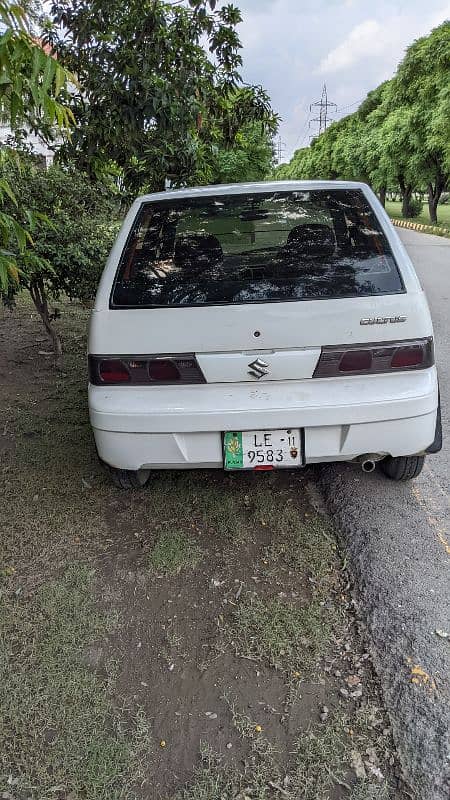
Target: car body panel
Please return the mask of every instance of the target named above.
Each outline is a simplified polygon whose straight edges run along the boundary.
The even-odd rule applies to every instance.
[[[346,376],[319,379],[312,377],[323,346],[388,342],[433,337],[433,330],[427,302],[407,253],[379,201],[366,185],[352,182],[286,181],[268,183],[205,187],[148,195],[137,199],[127,215],[103,273],[90,323],[89,354],[105,356],[195,353],[207,384],[159,386],[89,386],[90,416],[100,456],[106,462],[123,469],[222,466],[222,431],[299,427],[305,430],[305,462],[349,460],[369,451],[400,456],[424,451],[434,438],[438,392],[436,368],[376,375]],[[110,298],[117,267],[135,219],[143,203],[178,197],[341,188],[361,190],[375,213],[399,267],[405,289],[404,293],[277,302],[253,302],[246,304],[156,308],[110,308]],[[269,368],[260,379],[249,374],[249,364],[259,357]]]

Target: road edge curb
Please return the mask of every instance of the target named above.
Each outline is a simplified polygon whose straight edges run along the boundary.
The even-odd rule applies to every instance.
[[[442,237],[450,237],[450,229],[443,228],[439,226],[432,226],[421,223],[417,223],[406,220],[390,217],[391,221],[395,226],[409,229],[429,234],[438,235]]]
[[[405,780],[413,790],[416,800],[447,800],[450,781],[448,735],[450,728],[450,713],[446,699],[424,693],[419,708],[414,691],[415,687],[401,677],[405,670],[405,662],[400,651],[392,646],[398,634],[394,619],[390,615],[394,608],[381,609],[377,586],[372,583],[370,574],[366,574],[358,554],[358,547],[366,542],[368,531],[357,522],[349,507],[348,501],[350,494],[340,480],[339,468],[335,465],[328,465],[317,474],[317,482],[330,515],[354,585],[354,599],[357,615],[362,622],[367,634],[372,663],[378,676],[385,706],[391,721],[395,744]],[[380,638],[380,615],[388,621],[384,631],[384,638]],[[406,629],[401,632],[407,640],[409,633]],[[411,747],[411,738],[415,738],[415,746]],[[414,728],[415,736],[410,737]]]

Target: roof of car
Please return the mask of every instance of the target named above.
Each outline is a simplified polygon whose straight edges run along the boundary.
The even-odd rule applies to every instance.
[[[364,189],[368,188],[366,184],[359,182],[344,181],[296,180],[283,181],[255,182],[211,185],[170,190],[139,196],[136,201],[140,203],[165,199],[166,200],[172,197],[181,198],[187,197],[227,195],[281,191],[303,190]]]

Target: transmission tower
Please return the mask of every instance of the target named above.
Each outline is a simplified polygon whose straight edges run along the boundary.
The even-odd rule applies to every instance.
[[[278,137],[275,143],[275,152],[276,156],[277,164],[281,164],[284,153],[285,148],[285,144],[282,140],[280,135]]]
[[[323,85],[321,100],[315,102],[310,105],[310,113],[314,108],[319,108],[319,116],[310,120],[309,126],[310,128],[312,123],[318,125],[318,131],[316,135],[320,135],[326,130],[330,120],[329,110],[333,113],[337,110],[337,104],[334,103],[328,100],[326,84]]]

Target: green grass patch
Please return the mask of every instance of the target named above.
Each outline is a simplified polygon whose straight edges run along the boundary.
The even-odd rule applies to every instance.
[[[167,575],[179,574],[184,569],[192,569],[198,564],[202,557],[202,551],[192,538],[182,532],[170,531],[165,531],[160,535],[149,556],[148,561],[151,568],[157,572]]]
[[[307,800],[317,800],[328,797],[330,792],[336,784],[344,781],[349,754],[349,737],[345,731],[342,719],[338,717],[321,727],[312,727],[302,736],[297,741],[294,753],[294,766],[292,778],[293,785],[299,796]]]
[[[278,772],[275,766],[252,756],[248,759],[242,772],[237,769],[223,763],[222,759],[209,747],[204,745],[201,750],[201,764],[195,771],[193,780],[190,785],[176,794],[174,800],[246,800],[272,800],[277,797],[270,785],[277,777]]]
[[[361,765],[366,757],[357,750],[368,739],[362,718],[356,713],[349,717],[338,713],[324,725],[312,725],[306,733],[299,737],[292,755],[292,765],[290,771],[290,789],[289,798],[302,798],[302,800],[328,800],[333,797],[337,785],[347,789],[349,800],[389,800],[390,794],[387,784],[383,779],[379,780],[374,774],[357,775],[354,768],[355,756]],[[372,749],[375,753],[373,742],[376,735],[372,730]]]
[[[299,672],[302,677],[314,667],[329,642],[334,614],[316,601],[297,607],[274,599],[267,602],[257,598],[252,600],[242,602],[235,611],[230,633],[237,653],[242,656],[259,661],[266,661],[276,669],[286,673]]]
[[[203,745],[201,749],[202,764],[196,769],[192,782],[184,789],[176,794],[174,800],[300,800],[331,800],[336,797],[344,796],[351,800],[394,800],[398,795],[391,792],[385,780],[372,775],[357,776],[354,770],[354,748],[366,740],[366,733],[357,714],[348,717],[338,713],[325,724],[314,725],[298,738],[286,764],[282,768],[277,759],[277,754],[263,733],[255,734],[255,725],[246,715],[237,711],[233,704],[228,702],[233,718],[233,723],[243,739],[247,740],[249,751],[242,771],[225,763],[210,747]],[[376,738],[377,734],[372,731],[372,740]]]
[[[92,598],[93,572],[83,565],[75,565],[68,568],[62,577],[44,584],[28,598],[15,593],[0,598],[0,786],[5,790],[25,792],[35,798],[41,798],[45,795],[83,797],[98,800],[117,800],[128,797],[134,780],[139,776],[140,757],[149,750],[148,732],[142,718],[126,729],[112,708],[104,682],[89,668],[84,659],[84,650],[94,640],[102,636],[107,627],[107,620],[94,612]]]
[[[336,542],[327,520],[315,514],[309,514],[306,518],[302,516],[293,508],[280,507],[276,512],[272,507],[269,519],[271,527],[277,525],[277,529],[284,535],[277,534],[265,551],[262,562],[267,577],[274,577],[282,573],[295,571],[304,575],[308,575],[317,593],[327,595],[335,577],[336,565]]]
[[[426,202],[424,203],[422,212],[417,216],[409,219],[409,221],[424,224],[424,225],[441,227],[450,231],[450,204],[438,205],[437,212],[438,220],[437,224],[431,223]],[[386,201],[386,211],[392,218],[403,219],[401,212],[401,203],[393,201]]]

